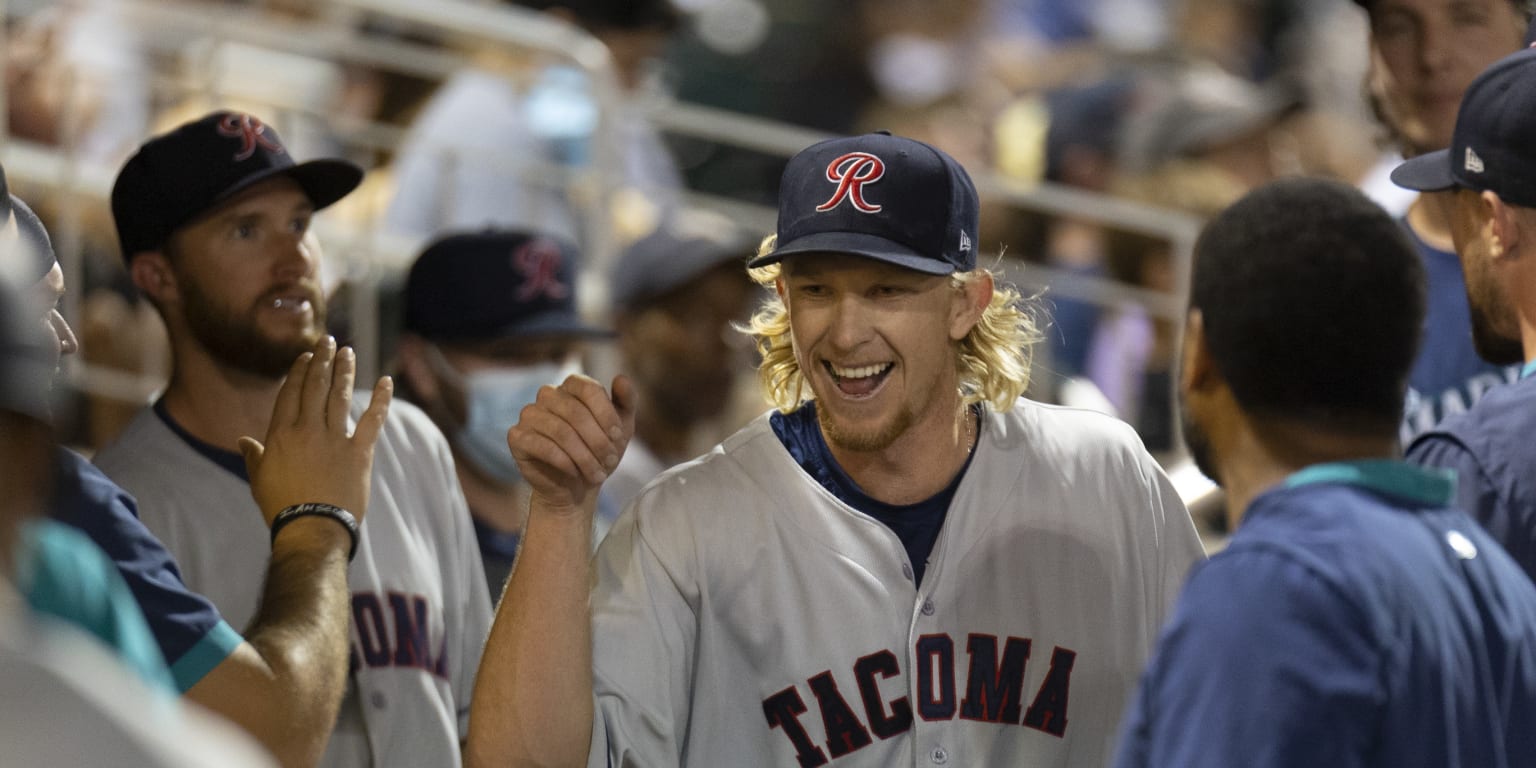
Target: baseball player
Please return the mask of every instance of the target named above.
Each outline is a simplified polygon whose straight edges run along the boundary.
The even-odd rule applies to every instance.
[[[1201,469],[1225,487],[1228,519],[1236,532],[1225,549],[1193,572],[1147,670],[1130,716],[1118,766],[1536,766],[1536,586],[1466,512],[1453,508],[1455,478],[1450,472],[1422,470],[1396,459],[1401,397],[1422,328],[1425,272],[1394,220],[1357,191],[1331,181],[1294,179],[1260,188],[1211,221],[1197,243],[1180,383],[1186,440]]]
[[[264,534],[252,510],[240,435],[266,433],[278,391],[293,357],[322,338],[325,304],[316,279],[316,259],[305,236],[313,213],[348,193],[361,179],[361,170],[344,161],[320,160],[295,165],[272,129],[246,113],[216,112],[146,142],[119,173],[112,192],[114,221],[133,279],[166,321],[174,357],[171,382],[162,398],[138,414],[118,440],[98,453],[97,466],[140,500],[142,517],[176,557],[188,585],[211,598],[229,621],[237,626],[258,617],[266,552],[249,544]],[[352,674],[322,765],[456,765],[467,718],[470,688],[489,621],[489,604],[471,527],[445,440],[419,410],[399,403],[391,410],[375,445],[369,514],[349,567]],[[368,397],[351,404],[358,415]]]
[[[1529,144],[1530,130],[1536,129],[1535,51],[1527,49],[1498,62],[1468,87],[1449,150],[1420,156],[1399,167],[1391,178],[1409,189],[1450,192],[1457,247],[1470,299],[1474,347],[1482,354],[1498,354],[1512,344],[1521,350],[1524,363],[1518,382],[1492,390],[1468,412],[1449,418],[1408,446],[1409,461],[1456,470],[1459,476],[1458,500],[1509,552],[1531,577],[1536,580],[1536,488],[1532,484],[1532,397],[1536,390],[1536,304],[1531,293],[1530,254],[1536,244],[1536,152]]]
[[[1501,57],[1520,49],[1532,6],[1528,0],[1355,0],[1368,14],[1370,29],[1370,68],[1366,82],[1372,110],[1404,157],[1414,157],[1449,146],[1461,95],[1476,76]],[[1428,279],[1425,330],[1409,382],[1400,436],[1404,445],[1448,416],[1467,410],[1489,389],[1518,377],[1519,345],[1502,345],[1499,355],[1484,360],[1466,342],[1471,331],[1464,283],[1451,238],[1451,222],[1441,207],[1426,196],[1417,196],[1401,220],[1423,262]]]
[[[12,290],[7,267],[15,267],[12,249],[18,242],[0,233],[0,458],[0,598],[0,736],[8,768],[122,765],[147,766],[265,766],[273,764],[250,737],[195,707],[182,707],[165,687],[147,684],[143,675],[130,672],[118,647],[109,649],[47,613],[28,609],[37,571],[46,570],[71,577],[53,597],[71,599],[108,625],[95,637],[141,633],[153,650],[144,618],[110,560],[83,535],[65,525],[38,516],[46,506],[49,466],[54,448],[49,425],[50,354],[39,328],[32,298]],[[165,663],[154,652],[162,677]]]
[[[1022,401],[1034,328],[1016,293],[976,266],[977,196],[967,174],[947,155],[919,141],[875,134],[817,143],[789,160],[781,186],[778,232],[748,265],[775,296],[752,320],[766,393],[781,408],[750,423],[707,454],[664,473],[624,512],[597,553],[595,588],[582,560],[599,485],[616,465],[633,429],[634,386],[620,377],[609,394],[588,378],[545,389],[509,434],[509,445],[535,490],[521,553],[481,664],[469,750],[472,763],[720,766],[1103,765],[1138,671],[1187,568],[1203,557],[1192,523],[1172,488],[1129,426],[1100,415]]]
[[[187,697],[242,726],[287,764],[313,765],[323,751],[345,684],[345,676],[332,673],[347,655],[346,619],[350,606],[345,585],[349,536],[332,522],[317,519],[293,521],[273,543],[262,600],[268,608],[239,635],[207,599],[187,588],[172,557],[139,519],[135,500],[76,452],[54,446],[48,517],[83,533],[111,559],[153,637],[149,649],[139,649],[122,614],[102,619],[101,591],[57,579],[47,558],[32,558],[33,575],[18,574],[18,581],[33,608],[86,629],[135,664],[146,678],[164,680]],[[0,201],[8,205],[0,227],[0,271],[25,284],[44,346],[38,377],[49,378],[63,357],[77,350],[76,337],[57,309],[66,285],[44,225],[19,198],[7,195],[0,170]],[[309,440],[270,440],[256,471],[287,490],[266,496],[262,514],[269,523],[292,501],[337,502],[361,515],[365,511],[352,493],[365,491],[370,443],[355,438],[350,446]],[[381,389],[363,423],[380,420],[388,404],[388,393]],[[323,420],[295,423],[305,429],[325,431]],[[334,379],[335,387],[351,390],[344,376]],[[323,467],[325,472],[293,472],[292,468]],[[18,375],[20,367],[7,365],[7,375]],[[84,609],[77,598],[93,594]]]
[[[554,238],[513,230],[489,230],[448,234],[432,242],[413,263],[405,281],[403,330],[397,354],[401,398],[421,408],[448,437],[460,482],[473,519],[490,595],[499,598],[516,556],[529,490],[506,447],[506,432],[543,385],[556,385],[578,370],[586,341],[610,335],[584,322],[578,314],[575,272],[580,256],[573,245]],[[617,509],[599,516],[600,536],[617,515]]]

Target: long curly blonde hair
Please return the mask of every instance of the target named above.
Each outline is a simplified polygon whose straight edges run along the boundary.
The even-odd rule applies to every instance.
[[[989,269],[980,268],[967,272],[955,272],[951,277],[951,288],[958,291],[976,280],[992,277],[995,283],[993,295],[980,320],[963,339],[953,343],[962,407],[967,408],[976,403],[985,403],[995,411],[1007,411],[1029,385],[1034,344],[1042,339],[1028,299],[1010,285],[999,282]],[[795,357],[788,309],[773,288],[781,272],[779,263],[748,270],[753,280],[769,290],[769,296],[741,330],[752,336],[761,358],[757,371],[765,397],[782,413],[792,412],[812,396]],[[759,248],[760,255],[774,249],[775,236],[768,236]]]

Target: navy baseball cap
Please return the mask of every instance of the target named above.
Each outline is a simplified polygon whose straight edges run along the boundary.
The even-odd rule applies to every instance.
[[[363,176],[362,168],[346,160],[326,159],[295,163],[273,128],[253,116],[241,112],[219,111],[182,125],[143,144],[118,173],[111,195],[111,206],[124,259],[129,261],[139,252],[158,249],[178,229],[247,188],[272,177],[286,175],[299,184],[317,211],[330,205],[356,188]]]
[[[724,227],[710,231],[691,231],[667,225],[637,241],[621,253],[610,276],[610,299],[615,308],[621,311],[633,310],[680,287],[720,265],[735,264],[743,281],[748,280],[745,267],[747,257],[752,253],[753,243],[732,223],[727,220]]]
[[[1531,147],[1531,137],[1536,135],[1536,50],[1526,49],[1497,61],[1470,83],[1463,97],[1449,148],[1415,157],[1399,165],[1391,174],[1392,181],[1402,187],[1420,191],[1438,191],[1458,187],[1481,191],[1492,190],[1507,202],[1525,207],[1536,207],[1536,148]]]
[[[975,269],[979,206],[976,190],[965,170],[947,154],[925,143],[880,132],[855,137],[832,139],[812,145],[789,160],[781,179],[776,244],[772,252],[749,259],[748,268],[777,264],[789,255],[808,253],[835,253],[861,256],[930,274],[940,275]]]
[[[0,167],[0,274],[19,286],[29,285],[42,279],[58,261],[50,238],[40,219],[24,201],[10,193],[4,170]]]
[[[586,324],[577,313],[574,276],[579,259],[574,246],[553,238],[516,231],[487,230],[447,235],[429,245],[414,262],[406,278],[404,329],[433,341],[468,342],[539,336],[610,336],[609,332]]]

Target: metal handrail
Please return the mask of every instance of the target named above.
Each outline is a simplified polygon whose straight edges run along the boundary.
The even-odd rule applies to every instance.
[[[189,33],[387,68],[440,79],[464,65],[465,57],[418,44],[370,37],[338,24],[294,25],[251,12],[163,1],[123,0],[121,10],[140,22],[151,41],[168,47],[184,43]],[[409,0],[330,0],[333,6],[381,15],[445,32],[541,51],[567,60],[585,69],[598,89],[600,128],[606,132],[618,95],[606,48],[583,32],[547,16],[499,4],[493,7],[457,0],[420,3]],[[1170,242],[1179,291],[1187,284],[1190,256],[1200,220],[1180,213],[1047,183],[1028,184],[973,168],[973,177],[984,198],[1036,211],[1079,218],[1165,238]],[[692,104],[661,100],[649,104],[648,114],[663,131],[785,157],[828,135],[796,126]],[[9,140],[0,150],[7,168],[16,178],[46,183],[65,192],[68,200],[105,201],[116,169],[82,164],[72,147],[56,150]],[[1160,317],[1177,316],[1183,298],[1131,287],[1106,279],[1074,276],[1039,265],[1029,265],[1028,284],[1050,283],[1053,293],[1109,305],[1135,301]],[[408,262],[411,248],[379,237],[365,225],[355,229],[321,221],[329,252],[357,255],[368,277],[377,279],[377,266],[399,268]],[[735,219],[768,229],[773,219],[773,208],[694,194],[688,200],[731,213]],[[398,127],[372,123],[346,126],[348,141],[380,148],[398,142],[404,134]],[[78,215],[68,214],[59,239],[66,266],[78,270],[78,254],[64,253],[78,243]],[[588,216],[583,218],[603,230],[593,232],[589,249],[605,257],[594,262],[604,264],[611,245],[606,216]],[[598,180],[613,178],[617,164],[612,142],[598,140]],[[606,209],[609,184],[594,185],[604,196],[595,204]],[[78,305],[66,307],[78,321]]]

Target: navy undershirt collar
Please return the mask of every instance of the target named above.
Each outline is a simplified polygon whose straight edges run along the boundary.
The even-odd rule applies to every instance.
[[[152,410],[172,432],[180,438],[190,447],[214,463],[235,475],[243,481],[249,484],[249,478],[243,456],[238,453],[222,449],[198,439],[176,422],[169,413],[163,397],[152,404]]]
[[[949,485],[928,499],[909,505],[894,505],[870,497],[843,470],[832,455],[821,433],[813,400],[790,414],[773,413],[769,425],[796,463],[843,503],[880,521],[897,534],[907,552],[914,571],[914,583],[920,584],[928,560],[953,498],[975,455],[974,449]],[[973,408],[973,412],[979,416],[979,408]]]

